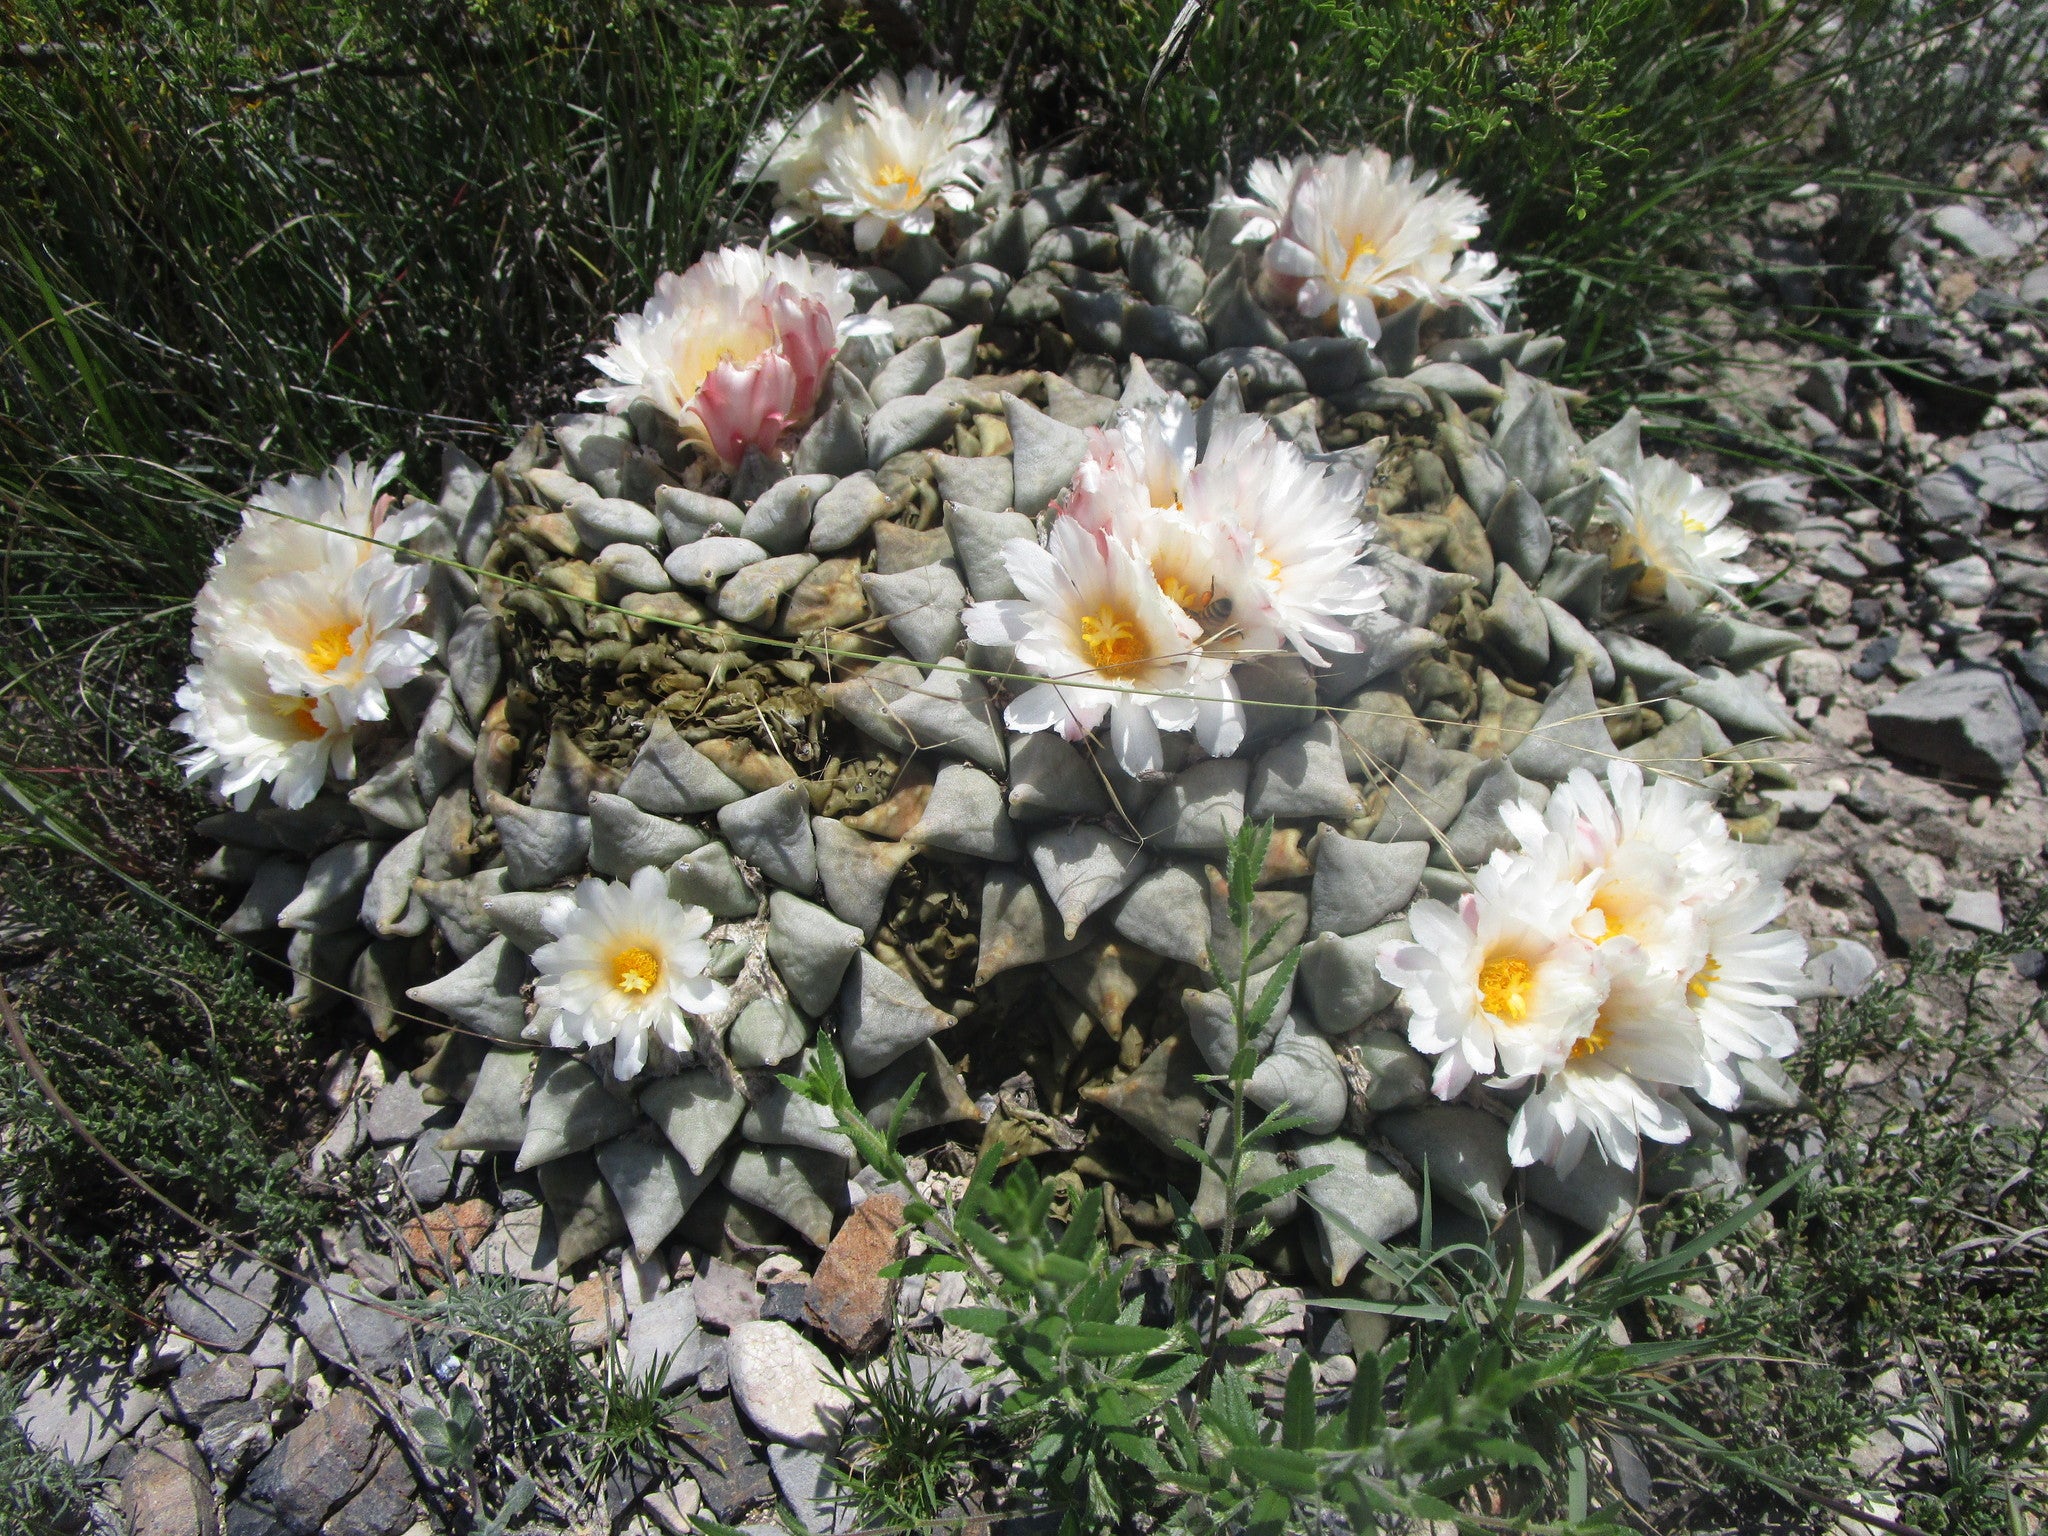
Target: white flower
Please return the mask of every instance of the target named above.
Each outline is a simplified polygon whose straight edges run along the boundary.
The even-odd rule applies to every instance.
[[[960,84],[919,66],[902,81],[886,70],[860,89],[811,108],[792,128],[772,123],[743,154],[735,175],[741,180],[774,179],[780,205],[773,225],[779,232],[805,216],[852,222],[856,248],[871,252],[894,234],[923,235],[933,231],[937,206],[969,209],[1001,151],[1001,139],[988,133],[995,107]]]
[[[553,1045],[565,1049],[614,1043],[613,1074],[622,1081],[636,1076],[646,1065],[650,1033],[676,1053],[691,1048],[690,1015],[714,1014],[729,1000],[725,986],[705,975],[710,956],[704,940],[713,920],[704,909],[680,904],[668,896],[665,876],[656,868],[642,867],[626,882],[586,879],[577,887],[573,903],[547,913],[545,921],[555,940],[534,951],[536,1023],[548,1029]]]
[[[1587,909],[1576,925],[1581,935],[1594,942],[1625,938],[1641,946],[1650,964],[1677,978],[1689,977],[1701,963],[1706,950],[1705,906],[1735,890],[1741,874],[1722,818],[1687,785],[1666,775],[1646,789],[1639,766],[1619,759],[1608,766],[1606,787],[1586,769],[1577,769],[1552,794],[1546,810],[1520,800],[1503,807],[1503,820],[1529,854],[1553,860],[1562,878],[1593,881]]]
[[[216,552],[210,574],[195,602],[194,653],[206,657],[216,633],[234,621],[239,608],[264,580],[296,573],[327,572],[389,553],[382,548],[416,531],[409,522],[385,520],[391,498],[382,492],[402,467],[403,453],[394,453],[379,467],[342,453],[321,476],[295,474],[282,481],[265,481],[244,508],[240,533]]]
[[[1631,590],[1645,602],[1662,602],[1678,612],[1692,611],[1703,597],[1726,596],[1728,587],[1756,581],[1756,572],[1737,562],[1751,540],[1741,529],[1723,525],[1733,503],[1726,492],[1710,487],[1673,460],[1648,455],[1626,477],[1603,467],[1612,506],[1620,520],[1620,534],[1609,554],[1615,569],[1638,563],[1643,567]]]
[[[183,711],[173,723],[195,742],[179,758],[192,779],[208,778],[239,808],[247,808],[267,783],[277,804],[293,809],[312,800],[330,775],[343,780],[355,774],[354,728],[389,714],[388,692],[416,678],[438,649],[432,637],[406,627],[425,609],[429,568],[398,563],[392,545],[421,526],[421,514],[386,517],[391,498],[381,493],[400,465],[397,455],[375,469],[343,455],[327,473],[266,483],[244,509],[242,531],[216,554],[208,579],[195,601],[192,666],[176,699]]]
[[[1626,938],[1602,944],[1599,954],[1607,990],[1591,1028],[1574,1043],[1565,1062],[1549,1073],[1517,1112],[1509,1130],[1508,1145],[1513,1164],[1552,1163],[1561,1176],[1571,1173],[1591,1139],[1609,1163],[1624,1168],[1636,1167],[1640,1137],[1674,1145],[1688,1139],[1691,1127],[1680,1107],[1658,1090],[1663,1087],[1705,1089],[1709,1066],[1702,1030],[1676,977],[1652,967],[1642,950]]]
[[[1248,646],[1288,645],[1313,666],[1326,664],[1322,651],[1356,652],[1364,640],[1346,621],[1383,608],[1384,577],[1359,562],[1371,535],[1356,513],[1365,491],[1355,467],[1311,463],[1295,445],[1281,440],[1261,417],[1247,415],[1216,422],[1200,464],[1190,477],[1187,498],[1190,520],[1209,527],[1234,558],[1219,561],[1220,570],[1243,573],[1230,616]]]
[[[1278,230],[1298,181],[1316,166],[1315,158],[1301,155],[1290,160],[1258,159],[1245,172],[1247,192],[1243,197],[1232,193],[1220,174],[1217,178],[1217,194],[1212,200],[1212,207],[1242,212],[1246,216],[1232,242],[1244,246],[1272,240]]]
[[[707,445],[728,468],[737,465],[749,446],[772,456],[782,435],[808,421],[843,336],[857,327],[848,271],[803,256],[739,246],[708,253],[683,274],[663,273],[642,312],[616,317],[614,344],[586,359],[612,382],[582,390],[577,398],[617,413],[644,399]]]
[[[1198,626],[1163,594],[1144,562],[1120,539],[1098,535],[1071,518],[1055,519],[1045,548],[1024,538],[1007,542],[1003,559],[1022,599],[975,603],[964,614],[968,637],[980,644],[1014,646],[1019,665],[1048,680],[1029,687],[1007,706],[1006,722],[1020,733],[1056,728],[1067,740],[1078,740],[1108,720],[1116,760],[1131,774],[1156,772],[1164,765],[1160,731],[1194,731],[1206,751],[1225,755],[1236,743],[1225,744],[1235,710],[1221,702],[1229,662],[1201,655]]]
[[[189,779],[212,778],[218,791],[239,810],[247,810],[266,783],[276,804],[287,809],[301,808],[316,796],[331,774],[345,780],[355,772],[353,733],[339,718],[333,701],[274,690],[258,655],[230,648],[192,666],[175,698],[182,711],[172,725],[194,741],[178,755]]]
[[[1420,1052],[1438,1056],[1432,1085],[1439,1098],[1456,1097],[1477,1074],[1495,1072],[1516,1080],[1563,1065],[1574,1043],[1591,1030],[1607,990],[1596,946],[1581,938],[1573,925],[1585,910],[1588,882],[1565,882],[1547,861],[1498,852],[1474,874],[1474,889],[1454,908],[1433,900],[1417,901],[1409,913],[1413,943],[1391,942],[1380,950],[1377,969],[1400,990],[1410,1012],[1409,1041]]]
[[[1798,1003],[1794,988],[1802,981],[1807,945],[1792,930],[1767,929],[1784,908],[1785,892],[1750,877],[1740,888],[1705,909],[1706,955],[1698,970],[1686,978],[1686,995],[1701,1024],[1709,1057],[1710,1081],[1705,1097],[1718,1108],[1729,1109],[1739,1103],[1743,1089],[1733,1063],[1738,1059],[1783,1058],[1797,1049],[1797,1034],[1786,1012]]]
[[[1372,342],[1380,337],[1380,315],[1416,302],[1470,309],[1488,328],[1499,328],[1495,304],[1513,288],[1513,274],[1497,270],[1494,258],[1464,249],[1479,233],[1486,205],[1449,180],[1439,184],[1435,174],[1417,175],[1408,159],[1394,160],[1382,150],[1371,148],[1309,160],[1256,162],[1246,177],[1251,196],[1218,200],[1252,215],[1236,239],[1246,243],[1266,238],[1265,272],[1273,287],[1305,317],[1319,322],[1334,314],[1339,331]]]
[[[438,649],[432,637],[403,627],[425,610],[429,567],[399,565],[384,555],[349,569],[287,574],[259,583],[244,605],[237,627],[223,638],[261,658],[273,689],[280,694],[316,698],[330,705],[344,727],[387,718],[387,692],[416,678]]]

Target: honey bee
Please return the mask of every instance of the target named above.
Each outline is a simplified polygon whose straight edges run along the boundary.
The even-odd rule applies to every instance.
[[[1229,622],[1233,608],[1232,600],[1227,595],[1217,596],[1213,586],[1204,594],[1200,605],[1192,610],[1191,616],[1207,631],[1220,628]]]

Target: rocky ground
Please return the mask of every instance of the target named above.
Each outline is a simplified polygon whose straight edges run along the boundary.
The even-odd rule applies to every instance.
[[[105,1478],[104,1518],[141,1536],[399,1535],[449,1528],[469,1488],[421,1422],[462,1368],[448,1347],[456,1325],[433,1305],[466,1273],[498,1275],[558,1302],[585,1370],[693,1379],[675,1402],[688,1416],[678,1472],[618,1464],[594,1470],[590,1488],[541,1488],[554,1507],[582,1506],[592,1529],[683,1532],[700,1511],[730,1523],[771,1520],[778,1502],[807,1530],[848,1528],[831,1506],[824,1462],[850,1406],[823,1349],[864,1355],[901,1330],[937,1405],[967,1419],[985,1411],[971,1338],[939,1323],[950,1281],[884,1282],[900,1206],[874,1192],[821,1255],[747,1252],[737,1264],[678,1243],[647,1264],[617,1250],[565,1272],[533,1178],[437,1146],[452,1117],[374,1050],[337,1060],[325,1088],[334,1127],[308,1157],[311,1177],[337,1178],[367,1150],[376,1178],[353,1186],[353,1219],[317,1235],[292,1278],[236,1254],[192,1253],[186,1280],[165,1298],[165,1329],[131,1359],[51,1367],[32,1380],[17,1417],[32,1441]],[[1757,532],[1758,609],[1809,642],[1772,666],[1780,695],[1811,739],[1785,752],[1775,800],[1782,840],[1801,851],[1789,916],[1816,943],[1815,978],[1852,993],[1908,948],[2002,929],[2003,902],[2038,882],[2048,830],[2048,773],[2038,704],[2048,690],[2048,132],[1966,172],[1980,196],[1927,208],[1894,243],[1892,269],[1870,286],[1834,357],[1752,348],[1739,427],[1761,416],[1805,451],[1811,471],[1742,483],[1737,514]],[[1829,207],[1785,204],[1749,244],[1753,274],[1735,285],[1761,309],[1809,307]],[[1352,1338],[1284,1305],[1272,1330],[1278,1355],[1307,1349],[1325,1386],[1349,1380]],[[2033,1006],[2047,961],[2031,952],[1990,982],[2009,1010]],[[1867,1454],[1876,1482],[1934,1448],[1897,1433]],[[2038,1115],[2039,1080],[2002,1086],[1997,1113]],[[1849,1090],[1883,1082],[1882,1062],[1844,1074]]]

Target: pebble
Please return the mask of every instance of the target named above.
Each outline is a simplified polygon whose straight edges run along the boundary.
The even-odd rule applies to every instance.
[[[1977,607],[1989,602],[1997,589],[1997,580],[1989,564],[1982,556],[1973,554],[1961,559],[1933,567],[1922,573],[1922,583],[1945,601],[1956,607]]]
[[[860,1204],[846,1220],[821,1259],[806,1292],[804,1311],[808,1319],[838,1346],[856,1354],[869,1354],[887,1340],[898,1282],[882,1278],[880,1270],[903,1255],[906,1241],[897,1234],[904,1220],[902,1201],[892,1194],[876,1193]]]
[[[691,1288],[698,1317],[706,1326],[725,1331],[760,1318],[761,1296],[753,1278],[746,1271],[715,1257],[708,1261],[703,1272],[692,1281]]]
[[[1957,926],[1985,933],[1995,934],[2004,932],[2005,924],[2001,903],[1997,893],[1989,891],[1967,891],[1955,893],[1946,910],[1949,920]]]
[[[190,1280],[171,1293],[166,1308],[171,1325],[201,1345],[220,1350],[246,1350],[268,1322],[281,1284],[276,1270],[252,1258],[221,1259],[202,1279]]]
[[[744,1415],[766,1437],[777,1442],[829,1452],[835,1445],[852,1401],[830,1379],[827,1357],[785,1322],[763,1320],[742,1323],[733,1328],[728,1342],[727,1361],[732,1398]]]

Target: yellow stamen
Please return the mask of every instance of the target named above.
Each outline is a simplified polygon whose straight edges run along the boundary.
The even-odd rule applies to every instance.
[[[876,171],[875,180],[877,188],[883,190],[902,189],[899,200],[902,205],[913,206],[921,200],[924,194],[921,182],[917,175],[901,164],[893,161],[885,164]]]
[[[336,623],[320,631],[307,648],[306,655],[308,663],[318,672],[330,673],[354,653],[353,641],[354,627],[347,623]]]
[[[644,947],[634,946],[616,953],[611,960],[612,984],[617,991],[643,997],[653,989],[661,976],[661,961],[652,951]]]
[[[1502,956],[1487,961],[1480,969],[1478,982],[1485,1011],[1510,1023],[1521,1023],[1527,1016],[1530,1004],[1529,995],[1533,989],[1534,971],[1527,961],[1517,956]]]
[[[1589,1033],[1574,1044],[1570,1053],[1570,1059],[1577,1060],[1594,1055],[1607,1048],[1611,1041],[1611,1037],[1598,1021]]]
[[[1689,981],[1687,988],[1688,993],[1694,1000],[1705,1000],[1713,984],[1718,977],[1719,969],[1717,961],[1709,957]]]
[[[1376,258],[1380,252],[1378,246],[1362,234],[1354,234],[1349,243],[1346,261],[1339,278],[1340,282],[1348,279],[1355,264],[1363,258]]]
[[[1143,659],[1141,641],[1133,625],[1106,605],[1095,614],[1082,616],[1079,625],[1081,638],[1090,666],[1105,677],[1120,678],[1132,675]]]
[[[315,701],[308,699],[287,698],[278,700],[275,707],[280,718],[305,740],[318,740],[326,734],[326,729],[317,718]]]

